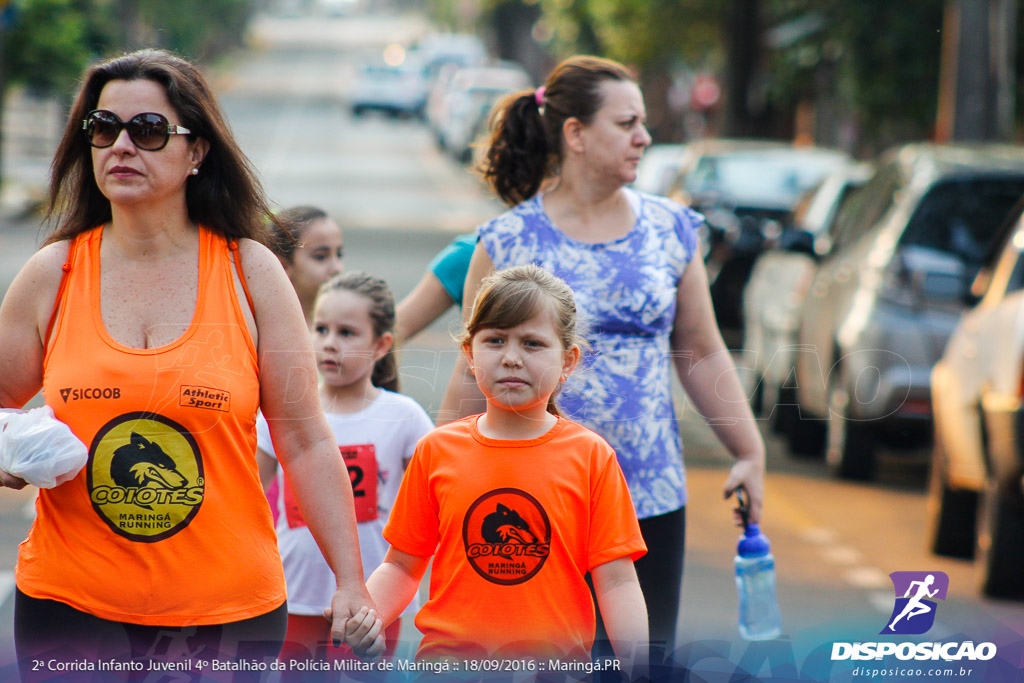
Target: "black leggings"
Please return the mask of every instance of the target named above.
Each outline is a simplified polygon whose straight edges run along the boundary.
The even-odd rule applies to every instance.
[[[216,673],[213,664],[208,664],[201,671],[195,663],[201,661],[261,662],[268,667],[276,658],[283,644],[287,621],[286,603],[268,613],[248,619],[219,625],[172,627],[130,624],[103,619],[80,611],[60,601],[34,598],[15,590],[14,635],[19,667],[23,681],[95,681],[159,679],[162,675],[151,670],[151,664],[193,663],[187,675],[203,674],[203,680],[258,680],[267,670]],[[108,662],[124,663],[142,670],[132,671],[114,665],[101,672],[97,669]],[[173,672],[172,676],[182,676],[181,672]]]
[[[635,562],[635,566],[648,611],[650,638],[653,647],[664,646],[669,653],[675,648],[675,636],[681,596],[685,545],[685,507],[672,512],[639,520],[641,531],[648,549],[647,553]]]
[[[685,544],[685,507],[672,512],[639,520],[641,533],[649,551],[634,563],[640,586],[643,592],[648,613],[649,635],[652,648],[652,662],[662,653],[670,653],[675,647],[675,633],[680,604]],[[612,656],[611,649],[607,642],[607,635],[598,610],[597,632],[594,650],[595,656]]]

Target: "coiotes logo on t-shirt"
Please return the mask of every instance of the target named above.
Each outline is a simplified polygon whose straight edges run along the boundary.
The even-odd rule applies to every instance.
[[[87,469],[87,486],[93,507],[106,524],[116,533],[132,541],[153,542],[171,537],[187,526],[197,513],[203,501],[205,486],[202,458],[196,441],[185,428],[172,420],[158,414],[134,412],[114,418],[98,431],[90,448]]]
[[[503,585],[521,584],[536,575],[545,562],[550,552],[551,526],[545,510],[533,496],[519,489],[504,488],[491,491],[479,497],[470,508],[464,520],[463,535],[468,560],[478,574],[490,582]]]

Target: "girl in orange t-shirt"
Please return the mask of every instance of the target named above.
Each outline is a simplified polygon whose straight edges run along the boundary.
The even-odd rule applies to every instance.
[[[420,440],[383,534],[391,545],[383,562],[366,583],[378,610],[362,610],[346,629],[346,642],[361,654],[376,655],[383,649],[382,631],[411,601],[433,555],[429,599],[415,619],[424,636],[416,657],[423,659],[480,659],[494,657],[585,660],[590,657],[597,617],[585,574],[590,571],[599,608],[617,656],[633,667],[646,661],[647,613],[632,561],[646,552],[625,481],[611,447],[594,433],[558,415],[552,397],[578,363],[584,341],[578,336],[572,290],[559,279],[536,266],[518,266],[494,273],[479,290],[461,347],[487,401],[487,412],[440,427]]]

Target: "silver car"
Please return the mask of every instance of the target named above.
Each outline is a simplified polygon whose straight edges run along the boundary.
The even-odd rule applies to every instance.
[[[794,378],[799,417],[788,425],[791,443],[805,448],[823,437],[826,460],[836,476],[852,479],[873,479],[877,445],[924,445],[933,431],[929,376],[965,306],[964,295],[1007,214],[1024,192],[1024,149],[1010,146],[944,146],[916,143],[887,153],[836,229],[834,249],[815,274],[802,309]]]

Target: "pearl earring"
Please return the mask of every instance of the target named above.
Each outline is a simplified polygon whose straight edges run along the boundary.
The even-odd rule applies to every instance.
[[[191,174],[193,175],[197,175],[199,171],[198,167],[191,169]]]

